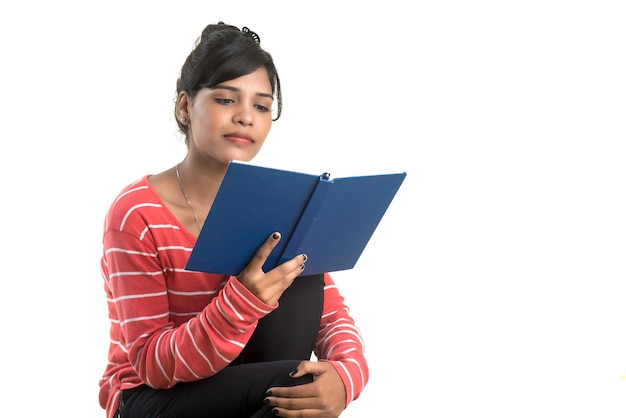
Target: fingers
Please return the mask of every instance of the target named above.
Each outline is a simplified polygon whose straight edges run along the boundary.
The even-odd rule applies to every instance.
[[[281,234],[279,232],[275,232],[270,235],[256,252],[250,261],[247,267],[253,270],[261,270],[270,254],[277,245],[281,238]],[[305,268],[305,263],[307,259],[307,254],[300,254],[282,264],[286,267],[282,270],[287,274],[294,273],[297,275]]]
[[[290,260],[286,261],[268,273],[277,277],[282,277],[281,282],[285,289],[290,286],[293,282],[302,272],[305,268],[305,265],[307,258],[306,254],[301,254],[294,257]]]
[[[250,261],[248,265],[249,268],[261,270],[265,262],[269,256],[272,251],[276,246],[280,240],[281,236],[279,232],[274,232],[269,236],[256,252]]]
[[[270,254],[275,248],[282,237],[279,232],[275,232],[270,235],[258,249],[248,264],[236,278],[256,296],[268,305],[274,306],[283,293],[303,270],[307,259],[305,254],[298,255],[267,272],[262,269]]]
[[[301,254],[297,256],[296,256],[291,260],[289,261],[296,264],[296,266],[293,270],[293,272],[297,273],[296,275],[300,274],[301,271],[305,269],[305,264],[308,258],[306,254]]]
[[[340,375],[330,362],[318,362],[302,361],[298,366],[296,372],[291,374],[292,378],[303,373],[314,375],[313,382],[300,385],[270,388],[266,393],[265,403],[272,406],[273,411],[277,416],[288,417],[319,416],[330,417],[338,417],[345,408],[346,404],[346,390]]]

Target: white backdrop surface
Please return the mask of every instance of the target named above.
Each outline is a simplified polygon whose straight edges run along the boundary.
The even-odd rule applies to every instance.
[[[220,20],[257,31],[265,48],[275,57],[284,89],[284,113],[271,132],[263,152],[252,162],[311,173],[327,171],[337,176],[406,171],[407,178],[355,269],[334,274],[364,335],[371,372],[371,382],[341,418],[370,416],[444,418],[466,416],[494,417],[626,417],[625,195],[626,83],[626,14],[620,1],[564,1],[310,2],[113,1],[101,2],[56,1],[6,2],[0,7],[1,168],[3,212],[1,264],[4,281],[3,326],[5,409],[13,402],[29,416],[105,417],[97,402],[97,384],[106,362],[108,322],[99,265],[102,220],[109,203],[123,186],[142,175],[170,168],[185,155],[172,118],[175,83],[181,65],[205,25]]]

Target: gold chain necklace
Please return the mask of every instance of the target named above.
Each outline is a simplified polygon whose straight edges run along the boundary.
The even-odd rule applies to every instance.
[[[200,226],[199,223],[198,217],[196,212],[192,206],[188,196],[184,188],[179,172],[179,165],[178,163],[175,167],[175,170],[176,174],[180,187],[180,188],[186,200],[188,205],[192,212],[194,216],[195,221],[198,226]]]

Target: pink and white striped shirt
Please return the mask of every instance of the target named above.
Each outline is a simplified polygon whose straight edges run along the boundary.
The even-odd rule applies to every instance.
[[[121,389],[128,389],[143,384],[156,388],[169,388],[180,382],[194,381],[212,376],[225,367],[239,355],[255,328],[257,321],[275,309],[259,300],[233,276],[228,276],[187,271],[184,267],[196,240],[178,221],[164,204],[145,176],[122,190],[111,206],[105,218],[101,266],[110,317],[110,343],[107,366],[100,382],[99,403],[106,411],[107,418],[112,418],[117,408]],[[357,398],[368,381],[369,371],[363,352],[363,341],[344,301],[330,275],[325,273],[323,312],[314,353],[319,360],[331,362],[341,376],[346,389],[346,404]]]

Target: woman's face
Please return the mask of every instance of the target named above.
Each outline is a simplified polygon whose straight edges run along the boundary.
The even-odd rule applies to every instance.
[[[185,93],[181,93],[184,97],[179,97],[179,109],[186,109],[189,122],[189,152],[195,153],[194,157],[207,158],[226,164],[232,160],[249,161],[259,152],[272,125],[272,108],[273,102],[272,87],[265,68],[261,67],[254,72],[220,84],[212,88],[202,88],[190,102]]]

